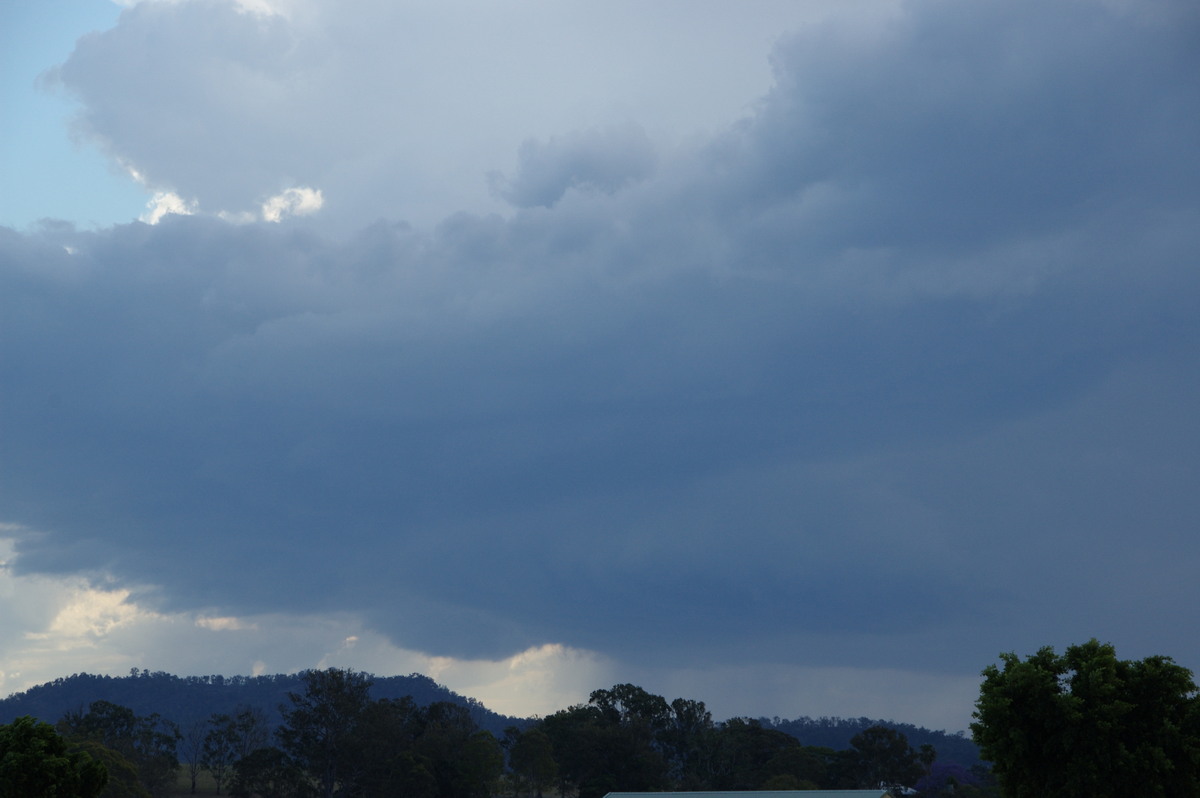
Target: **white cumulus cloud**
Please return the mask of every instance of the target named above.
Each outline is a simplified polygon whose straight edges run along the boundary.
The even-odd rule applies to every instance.
[[[150,224],[158,224],[166,215],[191,215],[196,213],[198,205],[195,201],[187,201],[174,192],[166,191],[156,191],[151,199],[147,204],[147,211],[140,217],[140,221]]]
[[[307,187],[297,187],[287,189],[279,194],[271,197],[261,205],[262,216],[265,221],[277,223],[288,216],[306,216],[318,212],[324,205],[324,198],[320,189],[314,189]]]

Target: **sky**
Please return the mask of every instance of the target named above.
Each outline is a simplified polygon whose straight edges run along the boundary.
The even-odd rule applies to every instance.
[[[0,694],[77,672],[274,673],[338,665],[386,675],[421,672],[504,713],[545,715],[622,681],[706,703],[716,716],[868,716],[957,731],[968,727],[982,669],[1007,653],[1102,639],[1126,659],[1161,654],[1200,669],[1200,415],[1200,8],[1188,0],[875,0],[436,3],[384,0],[63,0],[3,7],[0,88]]]

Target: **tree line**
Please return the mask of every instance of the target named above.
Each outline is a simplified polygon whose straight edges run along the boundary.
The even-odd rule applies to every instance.
[[[1200,795],[1200,697],[1190,671],[1164,657],[1119,661],[1112,646],[1092,640],[1058,655],[1048,647],[1025,659],[1009,653],[985,671],[971,731],[992,768],[939,762],[933,745],[912,746],[897,729],[874,725],[853,735],[848,749],[809,745],[754,718],[735,718],[716,724],[702,701],[663,698],[628,683],[593,692],[588,701],[523,726],[511,725],[498,735],[478,727],[468,707],[447,701],[420,706],[411,698],[371,698],[371,676],[341,669],[305,672],[302,690],[288,693],[274,730],[262,708],[244,707],[193,723],[186,731],[155,713],[143,716],[104,699],[63,716],[55,728],[26,716],[0,728],[0,798],[34,795],[153,798],[171,794],[184,758],[194,792],[197,773],[209,771],[221,792],[245,798],[363,798],[400,795],[416,798],[599,798],[609,792],[789,790],[895,787],[895,793],[933,798],[998,796],[1024,798],[1051,794],[1076,798]]]
[[[937,753],[929,744],[914,750],[901,732],[881,726],[869,727],[851,738],[849,750],[804,745],[794,737],[751,718],[735,718],[716,724],[703,702],[679,698],[670,702],[630,683],[592,692],[588,703],[556,712],[525,731],[510,729],[503,742],[508,753],[513,792],[541,798],[546,792],[582,798],[599,798],[611,791],[712,791],[874,788],[882,784],[912,786],[930,772]]]
[[[545,798],[546,794],[598,798],[609,791],[793,789],[913,784],[931,773],[936,754],[929,744],[913,750],[902,733],[876,725],[854,736],[848,751],[802,745],[795,737],[746,717],[715,723],[702,701],[667,700],[628,683],[593,692],[588,701],[522,727],[513,725],[498,736],[477,726],[468,707],[446,701],[420,706],[410,697],[372,699],[370,675],[332,668],[303,674],[303,690],[289,693],[278,711],[281,722],[273,731],[266,712],[253,706],[213,715],[184,729],[154,713],[141,717],[128,708],[102,699],[65,715],[51,732],[64,741],[82,785],[96,786],[94,765],[101,764],[108,778],[98,791],[77,790],[70,795],[156,797],[171,795],[182,767],[194,793],[199,773],[208,771],[219,793],[241,798],[366,798],[401,795],[411,798]]]

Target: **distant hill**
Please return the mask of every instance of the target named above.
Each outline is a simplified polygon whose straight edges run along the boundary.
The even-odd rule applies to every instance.
[[[852,719],[830,717],[812,718],[803,717],[791,720],[759,718],[763,726],[776,729],[797,738],[804,745],[844,750],[851,747],[850,741],[855,735],[872,726],[882,726],[902,732],[912,748],[917,749],[924,744],[931,744],[936,749],[938,761],[955,762],[968,767],[982,762],[978,748],[970,738],[961,733],[952,734],[892,721],[874,720],[863,717]]]
[[[85,709],[92,701],[105,700],[131,708],[139,715],[158,714],[185,729],[195,721],[208,719],[213,713],[231,713],[239,707],[256,707],[263,710],[273,726],[280,722],[279,705],[288,703],[287,693],[303,693],[302,674],[226,677],[217,675],[181,677],[165,673],[133,670],[128,676],[119,677],[77,674],[40,685],[0,700],[0,723],[9,723],[18,716],[29,715],[52,724],[70,710]],[[478,726],[500,736],[508,726],[526,727],[531,721],[495,713],[474,699],[462,696],[420,674],[406,676],[374,677],[370,695],[375,699],[411,696],[421,707],[441,700],[467,707]]]
[[[243,706],[262,708],[272,725],[280,723],[279,706],[287,703],[287,693],[303,693],[302,674],[224,677],[220,675],[179,677],[167,673],[133,669],[129,675],[120,677],[78,674],[43,684],[0,700],[0,724],[9,723],[18,716],[29,715],[53,724],[70,710],[86,709],[91,702],[103,699],[132,709],[141,716],[156,713],[186,728],[194,722],[208,719],[213,713],[231,713]],[[850,748],[851,737],[876,724],[902,731],[914,749],[927,742],[935,747],[940,761],[955,762],[968,767],[981,761],[977,747],[968,737],[891,721],[821,717],[817,719],[802,717],[791,720],[760,718],[761,725],[790,734],[805,745],[844,750]],[[500,737],[508,726],[527,727],[533,721],[494,713],[477,700],[459,695],[420,673],[406,676],[374,677],[371,694],[374,699],[410,696],[422,707],[442,700],[467,707],[478,726]]]

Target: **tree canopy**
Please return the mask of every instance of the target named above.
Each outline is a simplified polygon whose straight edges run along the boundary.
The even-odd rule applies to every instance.
[[[75,711],[66,713],[58,723],[58,729],[71,741],[77,744],[91,743],[106,747],[132,765],[136,772],[138,783],[153,795],[163,796],[173,789],[180,765],[177,756],[177,744],[181,737],[178,726],[155,713],[140,717],[127,707],[102,700],[91,702],[87,712]]]
[[[881,785],[894,786],[910,786],[922,777],[925,772],[919,753],[912,749],[903,733],[880,726],[874,726],[856,735],[851,741],[853,749],[850,758],[857,788],[873,788]]]
[[[985,758],[990,761],[1006,798],[1029,798],[1048,795],[1075,797],[1200,795],[1200,699],[1190,671],[1159,655],[1136,661],[1118,660],[1114,647],[1094,640],[1070,647],[1061,656],[1048,646],[1023,660],[1014,653],[1001,654],[1002,667],[987,666],[971,728]]]
[[[250,796],[342,796],[406,795],[412,798],[485,798],[493,793],[504,766],[503,750],[491,732],[479,729],[468,706],[440,701],[421,708],[410,698],[372,700],[369,695],[371,679],[367,674],[335,669],[306,672],[304,693],[289,693],[289,705],[280,708],[284,722],[274,733],[280,747],[261,748],[241,757],[232,766],[231,794]]]
[[[0,726],[0,798],[29,798],[33,796],[59,796],[63,798],[94,798],[100,794],[109,779],[105,766],[84,752],[75,750],[49,724],[24,716],[7,725]]]

